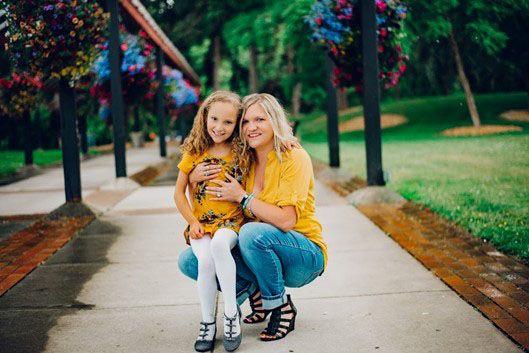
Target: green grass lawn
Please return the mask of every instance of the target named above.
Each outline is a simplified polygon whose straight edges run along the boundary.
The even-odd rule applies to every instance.
[[[4,175],[15,171],[19,168],[24,166],[24,151],[15,151],[9,150],[7,151],[0,151],[0,175]],[[62,161],[62,150],[35,150],[33,153],[34,164],[40,166],[44,166],[58,162]],[[90,150],[88,154],[98,154],[97,151]]]
[[[390,175],[388,187],[398,192],[406,198],[424,205],[469,229],[473,234],[490,240],[500,249],[529,260],[529,124],[507,122],[497,116],[504,110],[526,108],[527,96],[522,93],[509,94],[479,95],[475,98],[484,124],[514,124],[525,128],[522,132],[475,137],[442,137],[437,134],[446,128],[471,124],[462,96],[432,97],[392,102],[382,105],[383,112],[404,114],[410,121],[406,124],[383,131],[383,167]],[[341,135],[340,151],[342,167],[357,175],[366,178],[363,132],[350,132]],[[300,125],[299,130],[303,145],[311,155],[324,161],[328,161],[328,152],[325,133],[325,120],[312,118],[304,127],[304,121]],[[362,114],[358,113],[343,118],[345,119]]]

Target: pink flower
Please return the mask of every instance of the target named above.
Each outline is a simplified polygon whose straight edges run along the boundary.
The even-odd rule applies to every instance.
[[[338,53],[338,52],[337,48],[333,47],[332,49],[331,47],[331,51],[336,57]]]
[[[322,20],[321,17],[315,19],[316,24],[321,25],[322,24]]]
[[[380,35],[383,37],[385,37],[387,34],[387,30],[384,28],[383,27],[380,31]]]
[[[402,52],[402,48],[400,44],[398,44],[396,45],[396,49],[400,54]]]
[[[404,64],[402,65],[401,65],[399,69],[400,73],[404,73],[406,69],[406,65]]]
[[[135,65],[130,65],[128,69],[129,72],[131,72],[135,71],[136,67]]]
[[[383,52],[383,46],[379,45],[378,48],[378,52],[381,53]]]
[[[123,43],[120,47],[122,51],[126,51],[128,48],[127,44]]]
[[[384,12],[387,7],[387,5],[384,0],[377,0],[376,3],[376,5],[378,12]]]

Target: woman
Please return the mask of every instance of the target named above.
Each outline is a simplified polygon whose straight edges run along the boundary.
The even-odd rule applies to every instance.
[[[214,180],[218,186],[209,186],[207,192],[215,196],[210,200],[228,201],[240,203],[249,221],[239,231],[239,250],[235,249],[233,255],[237,265],[237,299],[240,304],[249,296],[253,312],[246,318],[245,323],[263,322],[268,314],[272,313],[268,326],[260,335],[260,339],[266,341],[281,339],[294,329],[297,311],[290,297],[285,291],[285,287],[301,287],[311,282],[324,271],[327,260],[326,246],[321,235],[321,225],[315,218],[314,195],[314,179],[310,157],[302,148],[286,149],[295,140],[283,109],[276,99],[268,94],[254,94],[243,98],[243,117],[240,131],[253,154],[253,161],[244,190],[234,178],[228,177],[226,182]],[[191,252],[184,250],[179,261],[180,270],[188,276],[196,279],[196,260]],[[190,175],[191,181],[212,180],[216,174],[212,166],[199,165]]]

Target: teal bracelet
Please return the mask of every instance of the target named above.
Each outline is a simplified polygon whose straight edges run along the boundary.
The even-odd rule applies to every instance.
[[[249,202],[254,196],[252,193],[250,193],[243,202],[242,206],[242,210],[245,210]]]

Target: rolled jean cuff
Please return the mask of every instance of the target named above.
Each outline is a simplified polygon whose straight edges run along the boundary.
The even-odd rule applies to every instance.
[[[276,308],[287,302],[287,296],[285,290],[284,292],[284,289],[282,294],[278,296],[266,297],[262,296],[263,309],[267,310],[271,310]]]
[[[242,305],[248,298],[257,288],[257,284],[255,283],[250,282],[250,284],[244,288],[239,290],[236,294],[236,300],[238,305]]]

